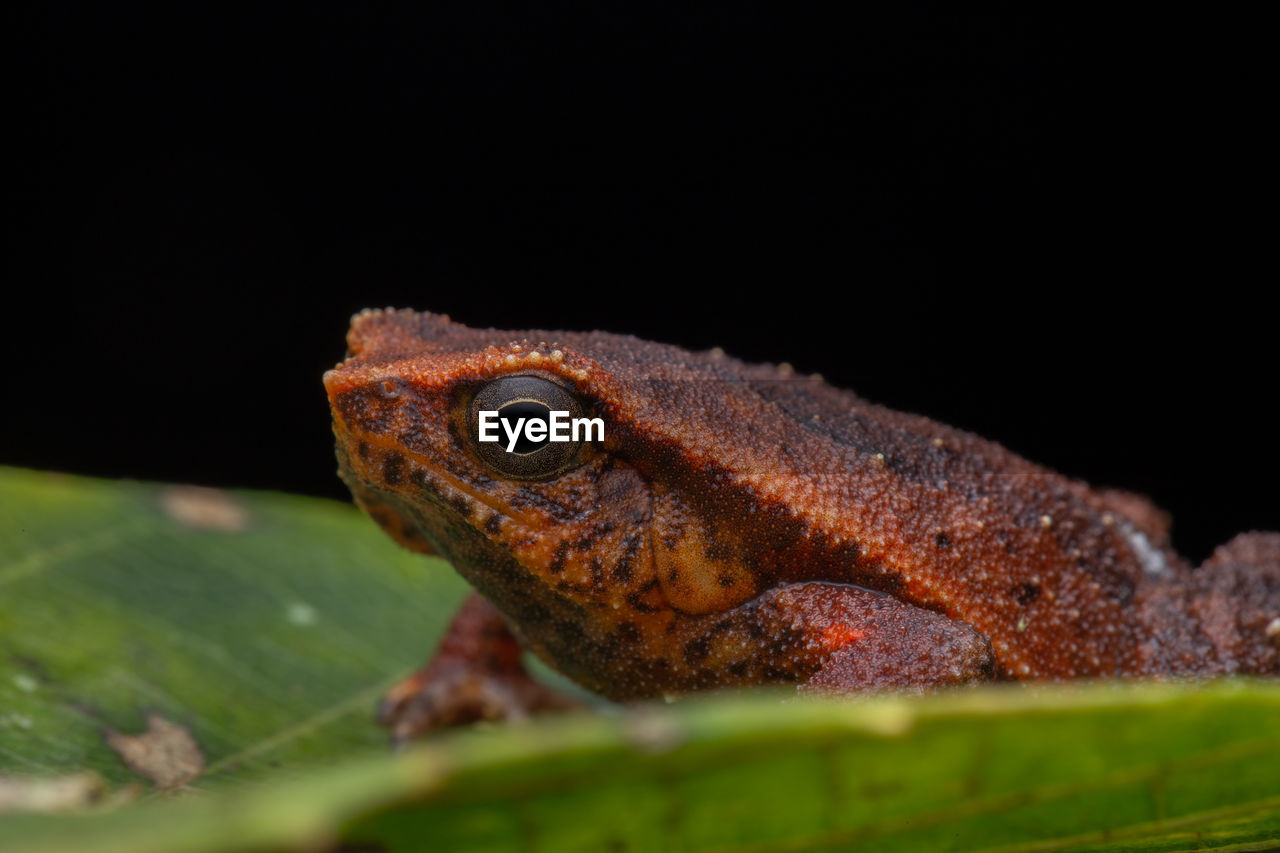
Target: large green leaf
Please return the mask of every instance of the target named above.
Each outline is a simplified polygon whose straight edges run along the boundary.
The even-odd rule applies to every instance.
[[[400,551],[349,506],[279,495],[211,493],[0,469],[0,772],[16,781],[93,770],[115,791],[141,782],[144,800],[70,815],[0,815],[0,848],[27,851],[151,851],[312,850],[343,842],[351,849],[616,850],[838,849],[863,843],[872,849],[1265,849],[1280,836],[1280,684],[1253,682],[968,690],[914,699],[888,697],[862,701],[786,701],[777,694],[732,695],[450,733],[391,756],[370,712],[382,689],[423,657],[466,588],[446,565]],[[120,733],[141,733],[150,717],[205,764],[176,797],[147,759],[125,764]],[[177,748],[156,752],[172,765]]]
[[[369,722],[373,706],[387,686],[424,657],[467,587],[446,563],[403,552],[352,507],[331,502],[278,495],[225,493],[3,470],[0,481],[0,766],[9,772],[50,773],[92,768],[114,783],[136,778],[100,735],[104,725],[127,733],[144,730],[150,712],[188,728],[209,764],[195,785],[210,788],[259,777],[274,767],[331,759],[385,746],[385,734]]]

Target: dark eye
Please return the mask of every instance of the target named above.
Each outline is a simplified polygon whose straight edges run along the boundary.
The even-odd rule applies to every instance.
[[[506,477],[527,480],[546,479],[577,465],[587,431],[580,428],[574,441],[573,420],[587,417],[581,401],[573,394],[554,382],[537,376],[504,376],[483,386],[473,399],[468,409],[468,434],[474,452],[480,460]],[[551,440],[553,413],[567,413],[554,416],[563,424],[558,431],[569,436],[569,441]],[[534,427],[535,437],[529,437],[527,427],[535,421],[542,425]],[[482,440],[482,429],[484,435],[498,440]]]

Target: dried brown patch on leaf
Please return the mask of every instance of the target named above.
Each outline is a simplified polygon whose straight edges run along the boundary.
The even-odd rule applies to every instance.
[[[148,728],[143,734],[129,735],[110,729],[105,730],[104,737],[109,746],[116,752],[130,769],[151,780],[158,789],[169,790],[180,787],[198,776],[205,769],[205,759],[198,745],[188,729],[152,712],[147,718]]]
[[[54,778],[32,778],[0,775],[0,814],[18,812],[56,812],[73,811],[89,807],[100,801],[107,790],[104,781],[97,773],[87,771]]]
[[[250,518],[248,511],[224,491],[205,487],[183,485],[166,488],[161,495],[161,506],[167,514],[183,525],[193,528],[237,532],[248,529]]]

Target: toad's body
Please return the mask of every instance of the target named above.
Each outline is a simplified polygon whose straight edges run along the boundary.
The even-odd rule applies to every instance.
[[[994,443],[917,416],[893,412],[791,371],[609,334],[470,329],[433,314],[372,310],[356,317],[348,338],[350,358],[326,376],[342,476],[374,519],[407,547],[441,553],[477,588],[529,648],[584,686],[613,698],[634,698],[727,685],[793,681],[828,690],[927,686],[981,679],[1280,671],[1280,534],[1241,535],[1194,571],[1168,548],[1163,515],[1137,496],[1095,490],[1030,463]],[[477,452],[466,410],[478,393],[509,376],[530,376],[606,422],[605,441],[570,450],[547,467],[504,471],[500,458]],[[484,622],[478,601],[470,621]]]

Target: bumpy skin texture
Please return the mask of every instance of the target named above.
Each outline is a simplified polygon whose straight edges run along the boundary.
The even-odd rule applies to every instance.
[[[1280,533],[1245,533],[1195,571],[1167,547],[1168,518],[1137,495],[1094,489],[1028,462],[994,443],[921,417],[895,412],[790,370],[610,334],[472,329],[431,314],[386,310],[357,314],[348,337],[349,358],[326,375],[342,476],[368,513],[404,546],[444,555],[502,615],[523,643],[571,678],[604,696],[625,699],[740,684],[794,682],[825,690],[932,686],[989,678],[1020,679],[1239,672],[1280,674]],[[464,435],[466,404],[487,381],[511,373],[555,377],[606,423],[604,442],[586,448],[577,467],[544,482],[505,479],[479,462]]]

